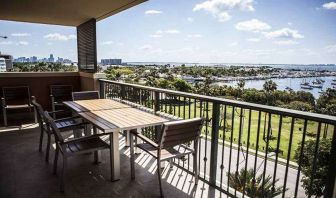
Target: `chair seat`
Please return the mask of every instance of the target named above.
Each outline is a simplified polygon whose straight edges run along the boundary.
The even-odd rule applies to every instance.
[[[6,105],[5,108],[8,109],[20,109],[29,108],[33,108],[33,106],[28,104],[23,104],[21,105]]]
[[[183,145],[180,145],[179,148],[181,148],[182,149],[169,148],[165,149],[161,149],[161,161],[164,160],[170,159],[171,158],[175,158],[181,156],[182,156],[193,153],[193,151],[189,148]],[[158,158],[157,154],[158,148],[156,148],[150,144],[146,143],[142,143],[144,144],[137,144],[136,146],[141,149],[145,151],[151,155],[156,158]]]
[[[73,142],[66,143],[66,149],[65,151],[67,155],[71,155],[75,154],[82,153],[90,152],[98,150],[107,149],[109,148],[109,144],[108,144],[100,138],[98,137],[93,137],[93,138],[75,141]]]

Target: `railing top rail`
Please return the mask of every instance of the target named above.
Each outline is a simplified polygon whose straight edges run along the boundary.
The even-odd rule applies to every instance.
[[[221,98],[215,97],[196,94],[178,91],[164,89],[140,85],[114,81],[103,79],[99,79],[99,81],[104,82],[121,85],[129,86],[147,90],[159,92],[167,94],[178,95],[180,96],[193,98],[205,101],[218,103],[226,105],[239,107],[241,108],[248,109],[276,114],[284,116],[290,116],[296,118],[306,119],[308,120],[326,123],[336,125],[336,116],[332,116],[321,114],[301,111],[272,106],[258,104]]]

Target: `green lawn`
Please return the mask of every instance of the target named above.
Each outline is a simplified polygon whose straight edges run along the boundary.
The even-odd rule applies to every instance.
[[[245,109],[244,108],[242,113],[240,108],[235,108],[233,127],[233,132],[232,129],[232,106],[227,106],[225,120],[226,120],[225,129],[225,141],[230,142],[230,138],[233,137],[233,143],[238,145],[240,129],[240,123],[241,125],[241,137],[240,141],[243,146],[247,146],[248,139],[249,115],[249,110]],[[184,118],[190,118],[199,117],[202,115],[211,119],[212,115],[212,103],[208,103],[208,107],[205,103],[195,102],[192,100],[189,107],[188,101],[185,105],[182,98],[182,103],[174,105],[170,105],[160,104],[161,111],[165,112]],[[259,151],[265,152],[267,140],[264,136],[267,137],[269,118],[269,114],[262,112],[260,114],[260,128],[258,132],[259,111],[251,111],[250,143],[250,150],[255,150],[257,143],[257,136],[259,132]],[[283,152],[278,155],[282,158],[287,159],[289,149],[289,145],[292,117],[282,117],[281,132],[279,147],[279,149]],[[293,134],[291,148],[290,159],[293,160],[294,155],[299,143],[302,141],[304,120],[300,119],[295,119],[294,122]],[[271,120],[269,144],[269,149],[276,149],[279,136],[279,129],[280,115],[271,114]],[[309,120],[307,126],[306,140],[309,139],[316,138],[318,123]],[[224,121],[224,115],[225,109],[224,105],[221,105],[221,110],[220,117],[221,121],[219,133],[219,139],[223,141]],[[321,139],[324,135],[327,137],[331,137],[333,129],[332,125],[326,128],[326,125],[322,123],[321,128]],[[209,138],[211,137],[211,133],[212,125],[211,127],[211,120],[203,129],[202,133]],[[240,117],[242,114],[242,120]]]

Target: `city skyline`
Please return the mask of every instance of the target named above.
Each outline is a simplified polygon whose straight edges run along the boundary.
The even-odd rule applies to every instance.
[[[336,64],[336,25],[333,21],[336,17],[336,3],[329,1],[316,1],[312,0],[302,1],[287,1],[245,0],[199,0],[187,1],[173,0],[169,2],[162,0],[152,0],[103,20],[97,23],[97,40],[98,60],[106,58],[120,58],[127,62],[171,62],[202,63],[239,63],[292,64]],[[76,31],[75,27],[68,27],[17,22],[0,21],[1,35],[7,35],[8,39],[0,39],[0,51],[6,54],[10,54],[15,57],[22,56],[28,57],[32,56],[45,57],[52,53],[71,60],[77,62]]]

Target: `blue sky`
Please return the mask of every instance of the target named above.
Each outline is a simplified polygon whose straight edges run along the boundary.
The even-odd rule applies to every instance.
[[[225,63],[292,63],[297,64],[336,63],[336,2],[313,0],[168,0],[150,0],[142,4],[98,22],[97,27],[98,59],[105,58],[121,58],[125,61],[141,61]],[[76,37],[76,29],[72,27],[67,27],[14,22],[0,21],[0,35],[5,35],[10,38],[0,40],[0,52],[11,54],[15,57],[22,56],[30,56],[47,57],[51,52],[56,56],[77,60]]]

